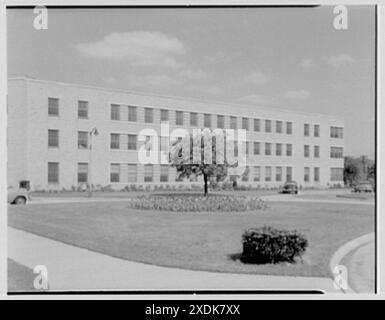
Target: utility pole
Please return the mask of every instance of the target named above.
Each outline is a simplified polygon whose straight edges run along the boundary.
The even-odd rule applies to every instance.
[[[95,136],[97,136],[99,133],[97,128],[95,126],[89,133],[89,138],[90,136],[89,143],[89,182],[89,186],[88,197],[92,197],[93,188],[92,173],[92,149],[93,141],[92,137]]]

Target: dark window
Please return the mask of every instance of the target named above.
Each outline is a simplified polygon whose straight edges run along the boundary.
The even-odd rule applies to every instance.
[[[315,147],[314,145],[314,156],[315,158],[319,158],[320,156],[320,148],[317,144]]]
[[[78,118],[85,119],[89,118],[88,117],[88,102],[86,101],[78,101]]]
[[[59,183],[59,163],[57,162],[48,162],[48,183],[51,184],[51,183],[54,184]]]
[[[330,157],[333,158],[343,158],[343,147],[331,147],[330,150]]]
[[[230,119],[230,129],[232,129],[236,130],[237,128],[237,117],[233,116],[231,116]]]
[[[217,128],[219,128],[223,129],[224,127],[224,116],[222,115],[217,115]]]
[[[270,133],[271,131],[271,120],[265,120],[265,131],[266,133]]]
[[[120,149],[120,134],[117,134],[111,133],[111,137],[110,146],[111,149]]]
[[[144,182],[152,182],[153,180],[153,165],[145,165],[144,168]]]
[[[128,150],[137,150],[137,135],[133,135],[129,134],[128,137],[128,144],[127,146]]]
[[[288,134],[292,134],[292,122],[286,122],[286,133]]]
[[[282,154],[282,145],[281,143],[277,143],[276,146],[276,154],[277,156],[281,156]]]
[[[110,182],[113,183],[119,183],[120,181],[120,164],[113,164],[112,162],[110,169]]]
[[[243,116],[242,121],[242,129],[247,130],[249,130],[249,120],[248,118],[244,118]]]
[[[128,106],[128,121],[135,122],[137,121],[137,107],[133,106]]]
[[[169,170],[169,166],[167,165],[161,165],[160,168],[160,182],[168,182]]]
[[[169,111],[167,110],[161,110],[160,113],[161,111],[160,117],[161,121],[169,121]]]
[[[276,133],[282,133],[282,121],[276,121]]]
[[[254,119],[254,131],[259,132],[260,130],[260,119]]]
[[[276,181],[282,181],[282,167],[276,167]]]
[[[198,125],[198,114],[193,112],[191,112],[190,115],[190,126],[192,126],[197,127]]]
[[[292,182],[292,167],[286,167],[286,181],[290,182],[291,180]]]
[[[115,104],[111,104],[111,120],[120,120],[120,105]]]
[[[259,155],[260,153],[260,142],[254,142],[254,155]]]
[[[207,128],[211,128],[211,115],[209,114],[204,114],[204,127]]]
[[[310,155],[310,147],[309,145],[305,145],[304,148],[304,157],[309,157]]]
[[[304,170],[304,180],[305,182],[309,182],[310,180],[310,169],[309,167],[305,167]]]
[[[304,136],[309,136],[310,134],[310,125],[308,124],[304,124]]]
[[[265,143],[265,155],[271,155],[271,143]]]
[[[87,183],[88,181],[88,163],[78,163],[78,183]]]
[[[55,98],[48,98],[48,115],[51,116],[59,116],[59,99]]]
[[[78,149],[87,149],[88,147],[88,132],[86,131],[78,131]]]
[[[316,124],[315,126],[314,124],[314,137],[319,137],[320,135],[320,126]]]
[[[183,120],[183,112],[181,111],[176,111],[176,125],[183,126],[184,121]]]
[[[153,108],[146,108],[144,109],[145,113],[145,123],[153,123]]]
[[[292,156],[292,144],[286,144],[286,156]]]
[[[59,130],[48,129],[48,147],[59,147]]]
[[[272,177],[272,168],[270,167],[265,167],[265,181],[267,182],[271,181]]]
[[[319,182],[320,180],[320,169],[319,167],[315,167],[314,170],[314,180],[315,182]]]

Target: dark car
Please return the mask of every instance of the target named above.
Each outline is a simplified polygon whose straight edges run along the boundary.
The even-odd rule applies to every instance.
[[[355,192],[372,192],[375,190],[370,182],[363,181],[358,183],[354,186],[352,191]]]
[[[288,181],[286,182],[285,182],[281,190],[281,193],[296,194],[298,194],[298,186],[297,182],[293,181]]]

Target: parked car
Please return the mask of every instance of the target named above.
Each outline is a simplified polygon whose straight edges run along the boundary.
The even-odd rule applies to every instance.
[[[12,188],[8,189],[8,199],[7,197],[8,203],[12,204],[23,205],[27,203],[27,201],[30,201],[30,197],[29,192],[27,189],[21,188]]]
[[[280,191],[281,193],[298,194],[298,190],[299,190],[297,182],[293,181],[289,181],[285,182],[281,190]]]
[[[370,182],[363,181],[358,183],[354,186],[352,191],[355,192],[372,192],[375,190]]]

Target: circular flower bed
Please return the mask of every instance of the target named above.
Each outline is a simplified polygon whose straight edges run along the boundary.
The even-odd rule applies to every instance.
[[[201,195],[172,194],[168,195],[148,195],[135,197],[130,200],[129,207],[135,209],[150,210],[167,211],[190,212],[239,212],[260,210],[265,208],[265,203],[259,197],[226,195],[211,195],[205,196]]]

